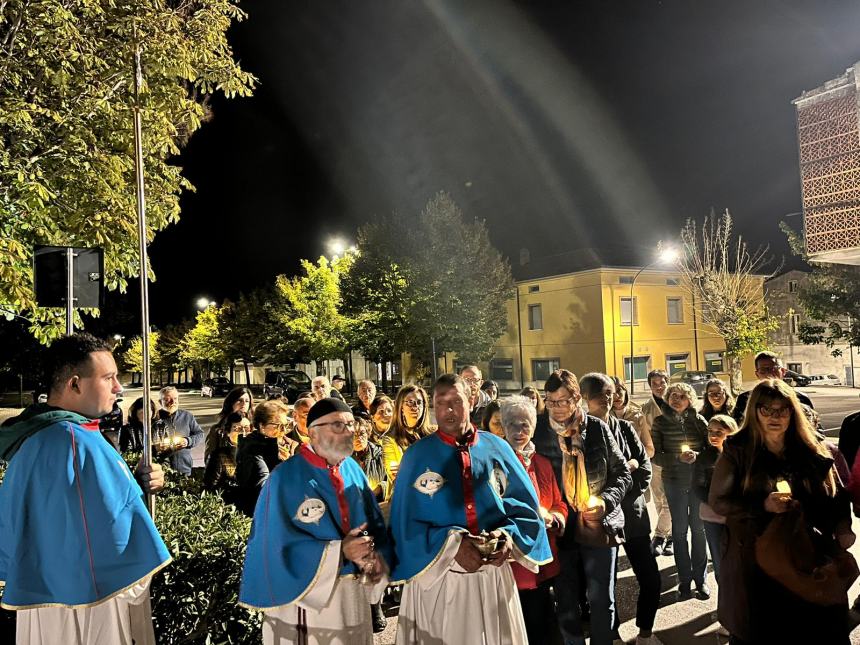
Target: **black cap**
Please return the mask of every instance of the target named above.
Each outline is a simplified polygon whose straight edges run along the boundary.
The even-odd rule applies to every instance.
[[[352,413],[352,409],[341,399],[333,397],[325,398],[318,401],[313,405],[308,413],[306,424],[309,427],[318,419],[334,412],[341,412]]]
[[[339,381],[345,381],[346,380],[344,376],[338,374],[334,376],[331,378],[332,382]]]

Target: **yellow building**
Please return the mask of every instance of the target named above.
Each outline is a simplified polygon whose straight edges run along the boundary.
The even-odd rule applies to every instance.
[[[725,345],[721,339],[704,326],[687,293],[681,286],[679,272],[655,268],[642,271],[631,285],[639,268],[598,267],[557,275],[517,280],[514,295],[508,302],[508,327],[496,345],[494,358],[484,366],[484,377],[496,380],[502,390],[514,390],[529,384],[542,388],[547,377],[554,369],[566,368],[579,375],[593,371],[619,376],[629,383],[631,354],[633,359],[636,392],[644,392],[648,370],[662,369],[671,374],[686,370],[709,371],[726,380],[728,365],[724,358]],[[752,358],[744,361],[744,378],[753,378]]]

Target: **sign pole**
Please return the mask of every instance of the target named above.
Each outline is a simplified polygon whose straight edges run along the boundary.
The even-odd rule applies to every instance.
[[[74,251],[72,247],[66,247],[65,251],[66,261],[66,335],[72,335],[74,332]]]

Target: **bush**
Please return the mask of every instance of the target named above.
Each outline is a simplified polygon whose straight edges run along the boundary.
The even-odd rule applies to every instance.
[[[156,641],[161,644],[204,645],[260,644],[261,640],[261,613],[248,611],[237,604],[242,568],[251,520],[223,502],[219,496],[203,492],[199,476],[184,477],[166,467],[166,487],[156,498],[156,525],[173,558],[173,562],[153,577],[151,589],[152,610]],[[15,612],[0,611],[0,642],[14,642]],[[126,453],[122,455],[133,469],[140,456]],[[0,483],[5,472],[0,462]]]

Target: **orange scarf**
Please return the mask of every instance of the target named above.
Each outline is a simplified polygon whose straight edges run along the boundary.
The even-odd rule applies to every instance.
[[[579,512],[585,511],[589,506],[588,501],[590,496],[584,453],[582,449],[580,429],[585,420],[585,413],[578,407],[572,417],[561,430],[555,422],[550,423],[557,434],[560,448],[563,456],[562,467],[562,480],[565,497],[574,511]]]

